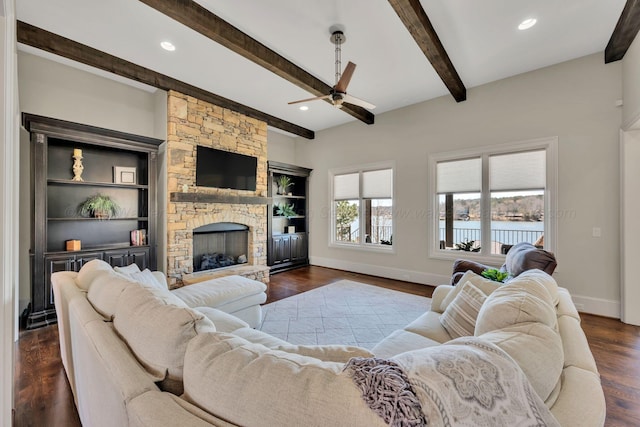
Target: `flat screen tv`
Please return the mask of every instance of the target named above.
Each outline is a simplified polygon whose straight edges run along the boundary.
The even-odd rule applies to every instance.
[[[196,186],[219,188],[256,191],[256,186],[257,157],[255,157],[224,151],[202,146],[197,146],[196,169]]]

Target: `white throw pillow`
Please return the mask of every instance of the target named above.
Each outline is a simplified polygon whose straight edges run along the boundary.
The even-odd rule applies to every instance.
[[[135,281],[154,288],[167,290],[166,285],[161,284],[149,269],[144,269],[146,270],[135,272],[130,274],[131,279]]]
[[[121,267],[117,266],[113,268],[114,270],[115,271],[121,274],[128,276],[130,276],[135,273],[139,273],[141,271],[137,264],[133,263],[127,266],[123,267]]]
[[[474,336],[476,320],[479,312],[483,304],[487,297],[485,293],[480,290],[469,281],[462,285],[461,290],[449,305],[440,317],[440,322],[453,339],[464,336]]]

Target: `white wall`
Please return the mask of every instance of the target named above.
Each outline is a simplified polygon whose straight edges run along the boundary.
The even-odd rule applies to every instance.
[[[20,110],[24,112],[151,137],[166,139],[166,94],[161,91],[152,92],[126,85],[122,83],[27,53],[18,52],[18,73]],[[21,168],[20,177],[20,250],[20,304],[22,309],[30,299],[30,268],[29,264],[30,228],[30,196],[29,134],[23,128],[20,133]]]
[[[458,104],[448,96],[375,116],[377,124],[369,126],[356,122],[320,132],[313,141],[297,140],[297,164],[315,169],[310,182],[311,205],[310,252],[312,263],[424,283],[439,284],[450,277],[452,263],[428,258],[426,241],[428,220],[427,186],[427,158],[430,153],[552,136],[559,137],[558,248],[556,254],[559,265],[555,276],[561,285],[567,287],[584,310],[615,316],[619,314],[619,223],[618,132],[621,122],[621,109],[614,104],[621,96],[621,63],[604,64],[603,55],[599,53],[561,64],[470,89],[467,101]],[[392,255],[328,247],[328,169],[395,159],[397,169],[394,208],[403,215],[397,216],[394,243],[396,254]],[[602,228],[602,238],[592,238],[592,227]]]
[[[295,142],[298,138],[291,137],[279,132],[268,129],[267,138],[267,154],[268,160],[291,164],[295,164],[296,156],[295,152],[296,148]]]
[[[14,342],[17,338],[15,317],[17,296],[16,290],[19,278],[17,253],[19,236],[15,226],[18,215],[18,179],[19,161],[17,101],[16,40],[15,0],[1,0],[0,5],[0,59],[1,79],[0,88],[0,378],[0,425],[8,426],[12,424],[14,361]]]
[[[623,103],[624,101],[623,112],[623,129],[628,129],[636,123],[640,128],[640,37],[636,36],[633,42],[623,58],[622,65]]]
[[[640,227],[637,220],[637,213],[640,208],[640,200],[637,196],[637,192],[640,182],[640,175],[638,165],[640,161],[640,78],[640,37],[636,37],[622,60],[623,112],[623,125],[620,133],[621,157],[621,207],[622,211],[621,220],[621,244],[622,248],[621,267],[622,321],[629,324],[640,325],[640,313],[637,308],[640,304],[640,285],[636,279],[636,261],[637,243],[640,238]]]

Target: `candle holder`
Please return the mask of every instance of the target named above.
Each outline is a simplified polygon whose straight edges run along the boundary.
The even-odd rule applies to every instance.
[[[81,176],[84,168],[82,162],[82,151],[79,149],[74,149],[73,156],[72,156],[74,160],[72,171],[73,169],[74,176],[72,180],[75,181],[83,181],[82,177]]]

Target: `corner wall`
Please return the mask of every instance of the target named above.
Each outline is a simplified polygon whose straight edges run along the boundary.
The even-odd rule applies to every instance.
[[[619,182],[618,133],[622,118],[621,109],[614,104],[621,96],[621,63],[604,64],[602,52],[550,67],[469,89],[467,102],[457,103],[448,96],[378,115],[375,124],[370,126],[357,122],[318,132],[314,141],[297,140],[297,164],[315,169],[310,181],[310,245],[311,263],[421,283],[438,284],[448,282],[451,272],[451,262],[428,257],[427,229],[430,217],[427,189],[428,179],[427,158],[432,153],[554,136],[559,138],[558,183],[558,246],[556,254],[559,265],[555,277],[560,285],[569,288],[575,300],[585,311],[618,317],[620,294]],[[328,169],[371,163],[388,160],[396,161],[394,255],[329,247],[329,206]],[[594,226],[602,229],[602,238],[591,237]]]

